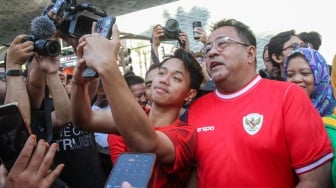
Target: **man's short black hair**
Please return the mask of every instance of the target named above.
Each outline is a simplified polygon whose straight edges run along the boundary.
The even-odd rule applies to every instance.
[[[316,50],[320,50],[319,49],[322,43],[322,39],[321,35],[317,32],[313,31],[309,32],[302,32],[298,34],[298,37],[303,41],[306,43],[310,43],[312,45],[311,47]]]
[[[128,86],[129,87],[130,87],[137,84],[142,84],[144,83],[144,79],[142,77],[132,74],[130,75],[125,75],[124,78]]]
[[[180,59],[183,63],[184,67],[187,69],[190,74],[190,88],[193,89],[199,89],[202,82],[204,78],[202,71],[202,69],[200,65],[192,53],[186,51],[180,48],[176,50],[175,50],[173,55],[167,56],[167,58],[163,60],[160,64],[161,66],[168,60],[174,58]]]

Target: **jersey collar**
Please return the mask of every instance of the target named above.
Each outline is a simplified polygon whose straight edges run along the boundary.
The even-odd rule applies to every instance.
[[[251,88],[256,85],[260,80],[261,82],[261,78],[258,74],[255,78],[241,89],[233,93],[227,94],[223,94],[218,91],[218,89],[215,90],[215,94],[220,98],[225,99],[232,99],[237,97],[245,93]]]

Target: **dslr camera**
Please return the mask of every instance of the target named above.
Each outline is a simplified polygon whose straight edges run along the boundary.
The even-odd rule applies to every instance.
[[[61,46],[58,40],[46,40],[37,38],[35,35],[28,35],[26,41],[32,41],[34,44],[34,51],[38,53],[39,55],[44,56],[48,56],[55,57],[61,54]]]
[[[97,21],[97,19],[93,17],[88,16],[87,12],[90,12],[99,17],[106,17],[107,15],[105,11],[98,8],[91,4],[87,3],[77,4],[76,0],[52,0],[53,4],[45,8],[42,15],[48,15],[51,20],[52,20],[56,26],[56,28],[60,30],[64,35],[71,37],[80,37],[86,34],[91,33],[91,27],[93,22]]]
[[[160,37],[160,40],[163,41],[173,40],[177,40],[179,45],[183,48],[185,47],[184,41],[183,41],[179,39],[179,35],[181,32],[178,21],[174,19],[170,19],[166,21],[165,27],[163,27],[164,31],[164,36]]]
[[[164,36],[160,38],[161,41],[170,40],[177,40],[179,39],[179,35],[181,32],[181,30],[179,28],[179,24],[177,20],[173,19],[168,19],[165,25],[165,27],[163,27],[164,31]]]

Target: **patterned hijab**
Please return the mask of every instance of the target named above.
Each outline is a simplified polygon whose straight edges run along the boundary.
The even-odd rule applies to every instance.
[[[285,80],[287,80],[287,70],[288,62],[291,58],[296,56],[300,56],[304,57],[307,62],[308,62],[313,73],[314,79],[314,91],[310,97],[312,102],[315,107],[319,112],[321,116],[331,115],[333,112],[336,105],[336,101],[333,92],[333,88],[331,84],[331,81],[329,73],[329,68],[323,56],[317,51],[313,49],[307,48],[299,48],[291,52],[293,53],[289,56],[287,58],[284,65],[284,72]]]

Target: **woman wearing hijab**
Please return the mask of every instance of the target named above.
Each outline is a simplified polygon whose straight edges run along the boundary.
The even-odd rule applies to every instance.
[[[334,155],[335,157],[336,141],[336,114],[335,110],[336,102],[333,92],[333,88],[331,84],[331,81],[329,73],[329,68],[326,62],[324,57],[316,50],[308,48],[300,48],[293,51],[291,55],[285,60],[284,71],[285,80],[292,82],[297,84],[304,89],[315,107],[319,112],[322,118],[329,136],[331,140],[334,150]],[[335,161],[332,161],[332,176],[333,184],[336,185],[336,165]]]

